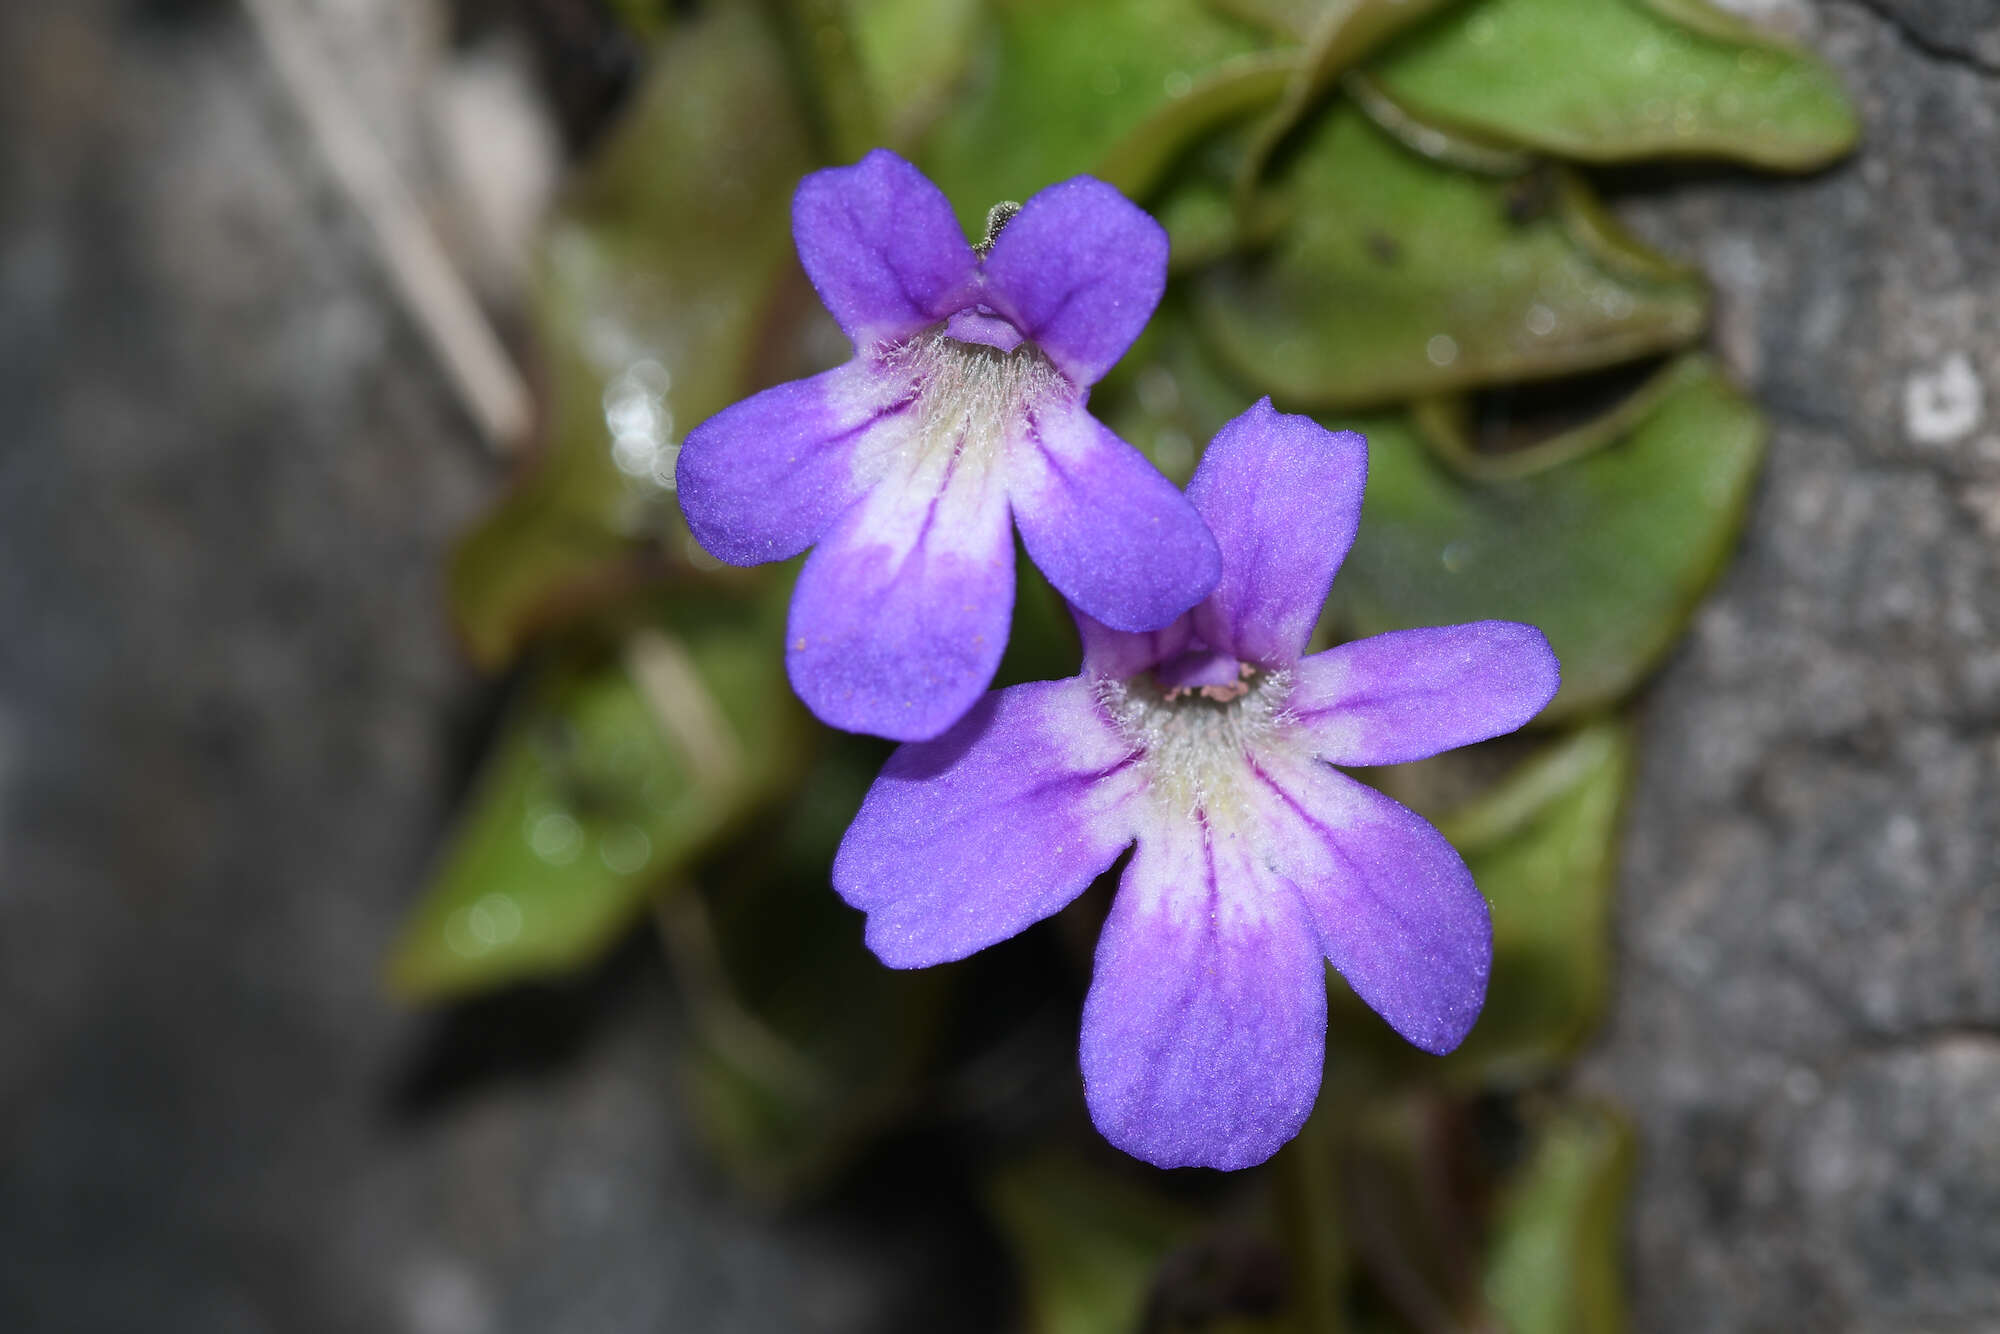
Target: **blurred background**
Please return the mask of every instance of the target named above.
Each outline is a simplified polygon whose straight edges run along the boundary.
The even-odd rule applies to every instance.
[[[0,19],[0,1329],[31,1331],[1040,1331],[1320,1329],[1992,1330],[2000,1323],[2000,13],[1984,0],[1732,0],[1770,48],[1690,0],[1591,0],[1662,26],[1632,38],[1537,0],[1471,0],[1342,30],[1314,0],[1175,6],[467,0],[7,0]],[[1391,790],[1444,811],[1487,885],[1561,886],[1549,961],[1525,946],[1484,1048],[1328,1131],[1345,1233],[1306,1253],[1282,1184],[1166,1179],[1092,1145],[1072,1067],[1092,905],[928,981],[873,970],[820,868],[883,749],[813,733],[774,677],[783,577],[734,580],[689,549],[660,484],[680,432],[738,396],[845,356],[791,260],[784,210],[798,174],[882,141],[914,154],[967,218],[1079,169],[1106,173],[1169,221],[1177,271],[1162,319],[1093,403],[1172,474],[1256,392],[1371,431],[1378,488],[1329,633],[1517,613],[1573,637],[1557,732]],[[1014,678],[1074,670],[1058,613],[1025,589]],[[1337,1037],[1329,1087],[1405,1085],[1358,1017]],[[1474,1155],[1441,1223],[1396,1170]],[[1509,82],[1462,53],[1573,30]],[[1300,1274],[1333,1274],[1344,1309],[1301,1313]],[[1619,81],[1681,77],[1677,101]]]

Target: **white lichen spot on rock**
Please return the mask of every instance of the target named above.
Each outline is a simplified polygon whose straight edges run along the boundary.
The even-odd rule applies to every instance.
[[[1941,445],[1953,443],[1972,433],[1983,420],[1984,389],[1966,353],[1952,352],[1936,370],[1912,375],[1904,387],[1905,430],[1912,442],[1922,445]]]

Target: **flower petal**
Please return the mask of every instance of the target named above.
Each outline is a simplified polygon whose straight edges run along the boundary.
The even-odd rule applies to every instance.
[[[860,351],[899,340],[972,304],[979,290],[978,262],[942,192],[911,164],[887,150],[875,149],[851,166],[824,169],[807,176],[798,187],[793,204],[793,233],[800,260],[827,309]]]
[[[1083,1018],[1080,1058],[1087,1100],[1095,1125],[1114,1145],[1156,1166],[1248,1167],[1264,1160],[1299,1131],[1317,1095],[1324,1058],[1326,975],[1317,940],[1295,895],[1266,881],[1250,840],[1207,831],[1193,817],[1174,810],[1147,820],[1100,939]]]
[[[1079,632],[1085,675],[1095,678],[1129,678],[1181,655],[1186,649],[1192,633],[1190,618],[1183,615],[1157,631],[1132,632],[1110,629],[1072,606],[1071,611]]]
[[[1358,526],[1366,467],[1366,441],[1357,433],[1329,431],[1307,417],[1276,413],[1267,397],[1222,427],[1208,446],[1186,492],[1211,529],[1223,555],[1223,575],[1213,594],[1194,612],[1195,630],[1209,645],[1247,661],[1273,666],[1294,662],[1303,651],[1322,610],[1332,580],[1353,541]]]
[[[908,382],[877,374],[860,359],[819,375],[774,387],[735,404],[698,425],[685,437],[676,466],[676,488],[690,530],[705,550],[727,564],[746,565],[789,558],[815,542],[841,511],[856,500],[870,479],[856,464],[857,445],[874,430],[904,416],[913,400]]]
[[[1215,543],[1193,506],[1140,452],[1102,425],[1081,404],[1044,403],[1029,416],[1026,429],[1009,441],[1007,463],[1009,497],[1027,552],[1060,593],[1094,619],[1117,630],[1142,631],[1163,627],[1210,592],[1221,570]]]
[[[1461,857],[1433,826],[1397,802],[1310,758],[1261,755],[1255,773],[1266,793],[1259,819],[1264,854],[1276,873],[1295,886],[1327,956],[1357,994],[1409,1042],[1436,1055],[1455,1049],[1471,1028],[1483,1004],[1492,953],[1491,915]]]
[[[1555,695],[1560,683],[1559,664],[1544,635],[1536,627],[1516,622],[1484,622],[1392,632],[1352,642],[1308,658],[1299,663],[1290,708],[1312,738],[1316,755],[1343,766],[1401,764],[1514,731],[1538,714]]]
[[[842,842],[832,870],[834,887],[849,904],[868,913],[867,943],[892,967],[923,967],[968,955],[1060,910],[1112,864],[1133,835],[1125,805],[1140,784],[1131,749],[1103,717],[1088,680],[1031,683],[988,694],[942,737],[899,747],[876,780]]]
[[[1143,329],[1164,292],[1169,246],[1164,229],[1111,185],[1086,175],[1044,188],[1025,203],[1004,228],[985,260],[986,302],[1037,344],[1079,389],[1095,383],[1118,361]]]
[[[1013,553],[1004,491],[992,468],[957,467],[958,458],[942,451],[912,451],[915,461],[893,472],[843,515],[805,563],[794,593],[787,632],[787,668],[796,693],[818,717],[833,726],[904,741],[937,737],[966,713],[992,678],[1007,640],[1014,591]]]

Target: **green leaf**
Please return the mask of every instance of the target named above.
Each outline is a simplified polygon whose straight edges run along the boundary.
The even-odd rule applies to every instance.
[[[848,0],[784,0],[772,7],[784,16],[783,32],[796,75],[810,102],[816,143],[825,157],[851,163],[882,142],[879,102],[866,71],[853,24],[856,6]]]
[[[1718,156],[1776,168],[1802,169],[1822,165],[1853,146],[1857,119],[1835,76],[1817,61],[1690,0],[1648,4],[1641,0],[1483,0],[1457,8],[1397,43],[1370,71],[1387,93],[1417,115],[1560,156],[1596,162],[1663,156]]]
[[[1730,556],[1768,432],[1756,409],[1702,356],[1672,363],[1637,400],[1643,414],[1611,413],[1618,431],[1593,451],[1574,457],[1562,437],[1537,447],[1557,462],[1529,475],[1497,481],[1464,474],[1424,445],[1407,418],[1336,422],[1365,431],[1370,443],[1370,474],[1360,533],[1334,587],[1334,604],[1355,634],[1493,618],[1521,620],[1543,628],[1562,663],[1563,688],[1540,721],[1550,724],[1599,710],[1632,690],[1680,635],[1699,599]]]
[[[474,658],[489,667],[506,663],[536,629],[648,577],[692,575],[705,562],[687,538],[670,488],[675,445],[687,429],[769,379],[753,365],[786,282],[797,282],[788,228],[790,193],[812,161],[779,46],[747,6],[722,6],[701,20],[677,23],[660,47],[639,102],[582,176],[548,231],[533,312],[548,367],[549,411],[547,450],[513,492],[466,536],[453,557],[451,603]]]
[[[991,1176],[986,1193],[987,1202],[1022,1272],[1031,1334],[1129,1334],[1140,1329],[1146,1303],[1164,1261],[1196,1234],[1200,1220],[1185,1208],[1123,1175],[1115,1175],[1069,1154],[1050,1153],[1006,1166]]]
[[[1447,126],[1421,116],[1399,101],[1363,70],[1350,68],[1342,78],[1343,90],[1376,126],[1407,149],[1440,164],[1488,175],[1516,178],[1535,167],[1532,153],[1472,134],[1457,126]]]
[[[1186,92],[1172,97],[1105,151],[1092,172],[1135,198],[1149,194],[1171,164],[1208,131],[1273,103],[1301,77],[1298,53],[1280,50],[1232,59],[1192,83]]]
[[[803,724],[786,691],[782,671],[782,586],[758,602],[712,600],[680,604],[656,625],[630,634],[616,652],[562,661],[540,673],[504,727],[436,874],[402,930],[387,966],[392,987],[407,998],[434,1000],[576,969],[591,962],[639,917],[660,882],[714,842],[785,778]]]
[[[1441,822],[1440,827],[1465,856],[1478,886],[1493,908],[1495,953],[1486,1006],[1470,1036],[1444,1063],[1447,1078],[1467,1086],[1517,1085],[1552,1073],[1577,1054],[1601,1018],[1608,992],[1611,963],[1610,917],[1615,879],[1618,826],[1630,780],[1633,741],[1623,724],[1601,721],[1552,744],[1511,773],[1482,799]]]
[[[868,738],[822,732],[818,752],[794,800],[704,878],[709,892],[665,904],[661,917],[677,978],[688,993],[695,1034],[685,1054],[685,1081],[696,1124],[725,1167],[747,1188],[770,1198],[793,1197],[823,1184],[878,1132],[907,1114],[919,1095],[959,975],[950,968],[899,970],[886,967],[863,945],[862,918],[836,896],[828,879],[835,849],[890,747]]]
[[[1176,280],[1198,272],[1237,251],[1258,249],[1269,245],[1291,221],[1290,197],[1258,190],[1245,197],[1238,192],[1257,146],[1258,122],[1238,122],[1206,135],[1183,152],[1174,172],[1147,205],[1170,237],[1170,294],[1184,285]]]
[[[1454,388],[1560,375],[1682,345],[1698,335],[1706,316],[1706,290],[1697,276],[1650,254],[1610,226],[1580,183],[1553,173],[1498,182],[1431,163],[1393,142],[1352,106],[1343,102],[1318,119],[1275,188],[1295,218],[1270,250],[1215,265],[1195,281],[1199,322],[1226,366],[1291,406],[1361,407]]]
[[[1345,0],[1209,0],[1210,5],[1219,12],[1269,29],[1275,33],[1289,37],[1302,44],[1310,40],[1317,26],[1330,8]]]
[[[1526,1162],[1503,1184],[1492,1220],[1483,1284],[1487,1301],[1504,1328],[1516,1334],[1619,1334],[1626,1326],[1621,1265],[1625,1209],[1634,1163],[1633,1135],[1624,1120],[1606,1106],[1569,1101],[1546,1108],[1531,1128],[1532,1143]]]
[[[1333,0],[1314,18],[1306,38],[1306,47],[1288,82],[1283,99],[1258,128],[1237,183],[1238,199],[1248,201],[1274,153],[1318,104],[1335,81],[1403,31],[1433,15],[1441,7],[1461,0]]]
[[[847,0],[849,23],[861,65],[873,97],[876,114],[891,144],[909,144],[941,112],[955,84],[965,77],[982,8],[978,0]]]
[[[921,162],[952,200],[969,234],[978,235],[988,206],[1002,200],[1024,200],[1040,188],[1079,173],[1110,170],[1127,193],[1144,194],[1153,174],[1206,127],[1276,94],[1284,84],[1265,35],[1194,0],[999,0],[973,86],[928,137]],[[1189,101],[1199,114],[1188,114],[1173,104]]]
[[[1252,396],[1217,367],[1195,329],[1185,304],[1171,288],[1159,311],[1125,357],[1092,392],[1091,411],[1125,439],[1143,451],[1161,471],[1181,485],[1186,483],[1207,444],[1221,426],[1247,408]]]

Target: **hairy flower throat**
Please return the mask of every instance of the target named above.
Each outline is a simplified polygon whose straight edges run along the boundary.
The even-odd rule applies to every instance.
[[[1024,342],[1009,351],[952,337],[936,326],[887,351],[883,368],[913,388],[911,429],[900,438],[911,471],[929,474],[960,470],[983,472],[999,460],[1010,433],[1040,405],[1075,393],[1057,369],[1034,345]]]
[[[1163,686],[1150,673],[1124,680],[1102,678],[1097,686],[1100,703],[1125,738],[1141,753],[1151,792],[1176,810],[1226,819],[1244,810],[1252,783],[1251,756],[1278,738],[1293,682],[1289,670],[1260,670],[1244,665],[1239,681],[1228,687]]]

